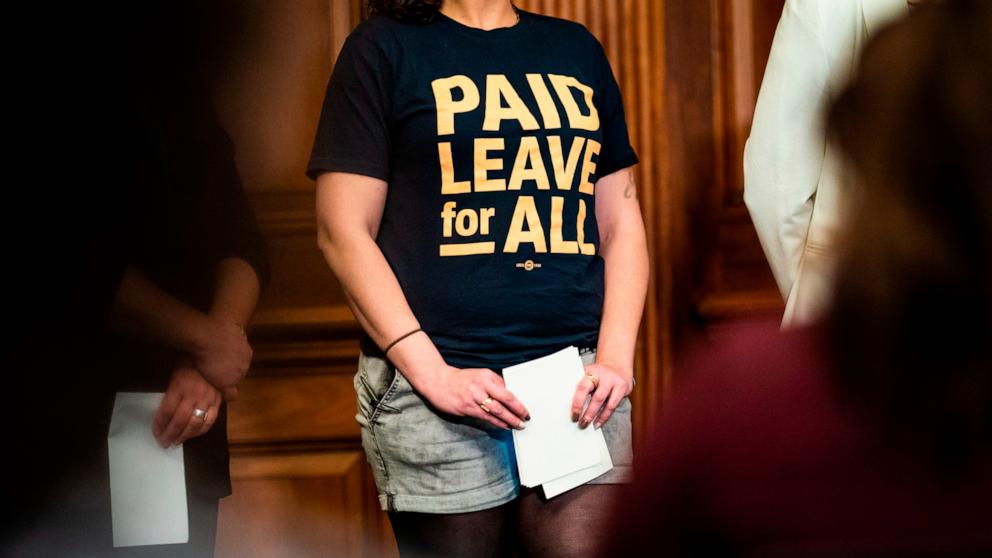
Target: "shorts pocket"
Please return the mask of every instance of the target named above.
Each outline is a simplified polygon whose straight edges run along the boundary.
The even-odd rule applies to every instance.
[[[615,467],[626,466],[632,466],[633,462],[632,439],[632,407],[629,397],[624,397],[610,418],[603,426],[604,435]]]
[[[383,412],[394,413],[400,412],[394,407],[390,406],[389,402],[394,398],[400,386],[401,377],[394,366],[386,360],[381,358],[367,356],[361,353],[357,372],[354,380],[354,384],[358,398],[359,415],[355,417],[363,427],[377,424],[377,420]]]

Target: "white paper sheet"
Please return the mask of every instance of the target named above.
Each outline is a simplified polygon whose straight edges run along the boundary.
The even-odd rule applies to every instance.
[[[613,463],[604,437],[603,436],[600,451],[600,461],[592,467],[580,470],[568,475],[543,483],[542,486],[545,497],[549,499],[582,485],[604,474],[613,468]]]
[[[152,435],[152,422],[164,393],[131,393],[119,392],[116,396],[108,439],[113,535],[114,547],[119,547],[184,543],[188,542],[188,517],[183,452],[183,447],[162,449]]]
[[[602,453],[606,446],[602,431],[593,428],[579,429],[578,424],[571,421],[571,404],[578,384],[584,375],[584,366],[576,348],[570,347],[557,353],[503,370],[503,375],[508,389],[527,407],[532,419],[523,431],[514,430],[513,434],[519,473],[523,486],[534,487],[558,479],[552,486],[553,490],[568,486],[579,473],[602,464]]]

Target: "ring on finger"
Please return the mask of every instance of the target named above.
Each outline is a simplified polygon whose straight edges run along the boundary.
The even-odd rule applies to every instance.
[[[599,378],[594,374],[587,374],[588,379],[589,378],[593,385],[594,389],[598,387],[599,383]]]
[[[479,405],[487,414],[491,414],[491,410],[489,409],[487,405],[491,405],[494,401],[491,397],[487,397],[482,403],[479,403]]]
[[[206,410],[200,408],[196,408],[193,412],[193,417],[202,420],[200,421],[205,421],[207,412]]]

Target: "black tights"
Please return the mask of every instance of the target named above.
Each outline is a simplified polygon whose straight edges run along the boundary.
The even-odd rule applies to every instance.
[[[520,498],[503,506],[478,512],[458,514],[432,514],[405,512],[391,512],[389,516],[402,558],[547,558],[596,556],[608,527],[609,511],[613,505],[619,485],[585,485],[547,501],[536,490],[523,488]]]

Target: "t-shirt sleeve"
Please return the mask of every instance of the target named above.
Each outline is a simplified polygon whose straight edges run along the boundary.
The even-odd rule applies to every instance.
[[[236,257],[247,263],[253,268],[260,285],[264,290],[270,279],[270,269],[265,239],[258,225],[254,211],[244,189],[234,158],[234,145],[211,109],[211,120],[204,120],[212,127],[203,139],[211,142],[207,147],[214,160],[212,180],[204,186],[199,207],[191,210],[200,212],[197,222],[202,228],[199,236],[205,240],[200,248],[208,259],[216,263],[228,257]]]
[[[630,142],[621,93],[608,59],[602,47],[597,41],[595,45],[595,52],[600,70],[600,100],[599,107],[603,137],[603,143],[597,167],[598,175],[602,177],[637,164],[639,160]]]
[[[348,172],[388,180],[390,173],[391,145],[389,127],[392,93],[392,73],[390,64],[380,46],[364,36],[352,34],[344,44],[327,87],[323,107],[311,156],[306,173],[312,180],[324,172]]]

